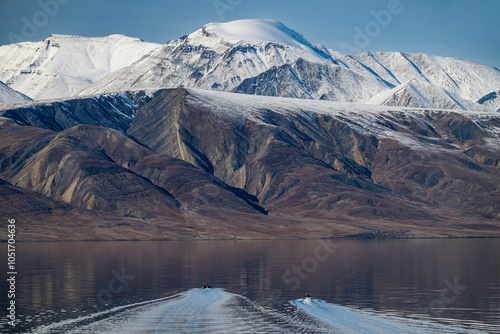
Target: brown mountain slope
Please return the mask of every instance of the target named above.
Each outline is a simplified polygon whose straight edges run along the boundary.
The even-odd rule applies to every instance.
[[[0,137],[8,139],[0,143],[0,154],[3,176],[18,187],[14,187],[6,182],[1,190],[3,203],[16,203],[16,206],[3,206],[0,212],[25,222],[19,225],[20,233],[18,240],[55,240],[193,238],[231,238],[243,229],[242,237],[264,238],[271,232],[275,236],[302,235],[302,229],[293,228],[283,235],[279,232],[287,226],[274,224],[274,218],[267,218],[264,209],[257,204],[255,198],[240,189],[231,188],[213,176],[183,161],[164,155],[157,154],[120,133],[106,128],[82,125],[56,133],[34,127],[20,126],[4,118],[0,133]],[[60,212],[53,217],[53,212]],[[239,217],[235,222],[232,217]]]
[[[109,121],[114,129],[126,129],[126,133],[92,125],[56,128],[43,120],[37,106],[22,109],[22,122],[13,110],[3,114],[20,122],[23,126],[3,117],[0,129],[0,176],[11,184],[47,197],[73,208],[72,225],[80,214],[83,222],[88,220],[88,211],[107,218],[109,239],[208,238],[271,238],[330,237],[352,235],[387,235],[403,237],[436,236],[500,236],[500,139],[500,116],[494,113],[481,113],[392,108],[314,101],[260,97],[195,90],[172,89],[158,91],[146,98],[142,92],[131,92],[128,97],[136,102],[135,113],[126,123],[120,118]],[[86,99],[86,110],[112,110],[111,98]],[[44,110],[62,110],[83,104],[69,101],[43,106]],[[82,224],[78,236],[96,235],[97,224]],[[27,239],[52,239],[49,234],[40,233]],[[135,236],[128,233],[139,226],[148,227]],[[64,230],[62,218],[55,229]],[[91,103],[107,102],[93,109]],[[62,231],[57,238],[67,239]],[[82,116],[77,123],[86,123]],[[35,221],[25,214],[26,221]]]
[[[382,112],[380,108],[351,112],[348,105],[306,102],[302,101],[230,96],[226,94],[178,90],[164,90],[158,92],[154,99],[137,113],[128,134],[156,151],[185,160],[213,174],[228,184],[256,195],[263,206],[276,213],[293,216],[338,219],[358,218],[424,221],[431,222],[460,218],[462,212],[478,219],[498,219],[499,201],[491,194],[498,194],[500,182],[498,169],[479,162],[492,161],[499,153],[499,147],[484,145],[497,137],[484,129],[498,126],[499,116],[487,114],[481,124],[474,118],[458,112],[420,111],[416,112],[399,110]],[[478,147],[483,154],[479,161],[464,153],[473,151]],[[337,110],[324,112],[325,107]]]
[[[149,224],[139,219],[121,217],[108,213],[85,209],[43,196],[35,192],[14,186],[0,178],[0,192],[2,196],[0,203],[0,211],[4,220],[15,219],[16,223],[16,230],[15,237],[16,241],[35,240],[48,240],[52,241],[65,240],[92,240],[149,239],[154,235],[160,237],[170,237],[180,232],[179,236],[184,236],[181,231],[169,228],[167,233],[162,225]]]

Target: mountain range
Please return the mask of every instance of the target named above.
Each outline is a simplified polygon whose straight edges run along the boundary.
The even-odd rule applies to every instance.
[[[500,70],[465,60],[427,55],[392,52],[371,52],[350,56],[326,49],[274,20],[242,20],[225,23],[210,23],[190,35],[159,45],[119,35],[97,38],[53,35],[43,42],[0,46],[1,96],[15,96],[0,99],[0,163],[1,213],[19,219],[19,240],[155,239],[218,238],[410,237],[500,236]]]
[[[270,20],[241,20],[225,23],[210,23],[193,33],[160,45],[120,35],[96,38],[54,35],[43,41],[0,46],[0,63],[4,64],[0,70],[0,80],[12,88],[36,100],[70,97],[77,94],[83,96],[135,89],[187,87],[260,95],[292,97],[372,104],[465,110],[496,111],[500,108],[500,99],[487,99],[500,88],[500,71],[493,67],[465,60],[421,54],[409,54],[398,52],[367,52],[352,56],[331,50],[310,41],[300,34],[278,22]]]

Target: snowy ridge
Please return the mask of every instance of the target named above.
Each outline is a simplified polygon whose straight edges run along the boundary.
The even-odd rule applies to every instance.
[[[322,57],[330,58],[323,47],[314,44],[299,33],[287,27],[280,22],[272,20],[261,20],[257,19],[253,20],[245,19],[247,20],[240,20],[223,23],[210,23],[204,27],[205,32],[219,36],[228,41],[233,43],[248,44],[256,44],[264,42],[270,42],[302,49],[308,52],[317,53]]]
[[[412,79],[397,86],[391,90],[383,91],[366,102],[368,104],[377,105],[396,106],[422,108],[441,109],[473,110],[480,111],[492,111],[490,107],[486,105],[481,105],[464,99],[458,95],[451,93],[443,88],[433,85],[429,82],[416,79]]]
[[[435,105],[431,102],[422,94],[418,90],[413,83],[411,82],[415,80],[410,80],[390,90],[385,91],[371,98],[366,104],[380,105],[393,106],[414,107],[435,108]],[[401,95],[405,94],[405,96]]]
[[[368,68],[376,73],[379,77],[396,86],[411,80],[415,80],[422,81],[441,88],[454,95],[470,101],[475,102],[487,93],[496,90],[500,85],[500,71],[492,66],[484,65],[471,61],[467,60],[423,54],[422,53],[410,54],[398,52],[365,52],[350,58],[353,60],[344,59],[351,66]],[[355,60],[358,64],[351,61]]]
[[[198,89],[188,89],[190,94],[186,99],[187,103],[201,109],[211,113],[216,117],[229,117],[234,119],[238,122],[244,122],[246,118],[266,126],[274,126],[272,122],[268,122],[265,114],[268,109],[292,117],[302,117],[314,122],[315,115],[327,115],[345,122],[357,132],[373,134],[378,138],[386,138],[396,140],[408,147],[419,150],[440,151],[444,149],[438,145],[416,139],[411,130],[407,132],[394,129],[386,125],[394,116],[401,117],[426,125],[424,119],[428,116],[432,117],[432,111],[421,108],[398,107],[394,106],[390,107],[330,101],[324,101],[297,99],[287,99],[274,97],[258,96],[210,91]],[[472,120],[488,134],[488,141],[483,145],[500,145],[500,127],[485,124],[495,124],[490,119],[499,119],[498,114],[486,111],[451,110],[436,110],[436,112],[455,113]]]
[[[370,114],[377,115],[386,113],[425,114],[429,112],[426,108],[392,106],[389,108],[386,106],[372,105],[322,100],[286,99],[277,97],[265,96],[257,96],[233,93],[219,92],[194,88],[188,88],[187,90],[190,94],[186,99],[191,103],[200,106],[204,104],[211,107],[206,109],[216,114],[219,113],[242,117],[246,117],[265,109],[269,109],[278,110],[284,113],[294,112],[296,113],[312,111],[332,115],[343,115],[346,113],[363,115]],[[462,114],[465,117],[498,117],[497,114],[482,110],[473,111],[458,109],[439,109],[439,111]]]
[[[4,104],[7,105],[29,101],[33,100],[32,99],[21,93],[11,88],[0,81],[0,105]]]
[[[76,36],[52,35],[41,42],[30,42],[0,46],[0,80],[6,83],[11,87],[34,99],[48,99],[72,96],[97,80],[118,69],[128,65],[159,46],[153,43],[146,43],[138,39],[120,35],[93,38]]]

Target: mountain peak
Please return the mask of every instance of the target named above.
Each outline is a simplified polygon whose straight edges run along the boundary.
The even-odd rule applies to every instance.
[[[305,57],[309,58],[311,54],[322,59],[332,59],[325,48],[310,41],[301,34],[289,28],[282,23],[278,21],[267,19],[243,19],[222,23],[211,23],[207,24],[197,31],[189,35],[192,42],[198,40],[201,44],[208,45],[215,49],[219,47],[221,43],[220,39],[227,43],[232,45],[245,44],[274,43],[294,48],[306,52]]]
[[[239,20],[222,23],[210,23],[205,26],[205,31],[209,33],[217,35],[229,41],[234,42],[242,41],[250,43],[271,42],[297,47],[303,46],[312,47],[311,43],[300,34],[289,28],[280,22],[274,20],[262,19],[242,19],[244,20]]]

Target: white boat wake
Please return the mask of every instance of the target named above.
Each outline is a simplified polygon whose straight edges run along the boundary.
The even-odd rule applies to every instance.
[[[329,304],[320,300],[299,300],[291,301],[289,306],[281,310],[264,307],[242,296],[214,288],[212,289],[193,289],[170,297],[118,307],[102,312],[45,326],[38,329],[37,333],[170,333],[438,333],[464,333],[466,330],[420,321],[377,314]]]
[[[386,315],[354,309],[327,303],[321,300],[307,298],[298,300],[291,301],[291,304],[295,306],[300,310],[315,318],[331,331],[335,333],[365,333],[373,334],[378,333],[383,334],[396,333],[400,334],[405,333],[409,333],[413,334],[420,333],[482,333],[477,331],[471,331],[460,328],[455,328],[435,323],[418,320]]]

